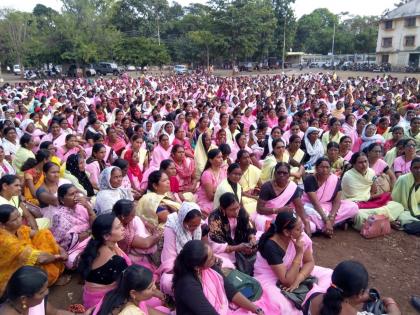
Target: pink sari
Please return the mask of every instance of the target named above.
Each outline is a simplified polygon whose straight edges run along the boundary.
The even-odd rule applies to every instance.
[[[193,159],[187,157],[186,156],[181,165],[175,162],[176,172],[176,176],[179,182],[180,189],[181,193],[183,191],[190,186],[191,186],[195,170],[195,163]]]
[[[161,162],[166,159],[169,159],[170,157],[172,146],[170,146],[166,151],[159,143],[154,149],[152,153],[152,158],[149,167],[151,168],[155,168],[159,169],[160,165]]]
[[[71,154],[76,154],[78,153],[80,149],[76,147],[69,150],[66,149],[65,146],[61,146],[57,148],[56,156],[60,158],[62,161],[66,161]]]
[[[379,159],[374,163],[376,164],[368,166],[373,169],[375,171],[375,175],[378,176],[382,175],[382,174],[387,166],[388,168],[388,164],[384,161],[385,160]]]
[[[280,195],[273,199],[266,202],[265,206],[272,209],[282,207],[284,207],[296,191],[297,187],[296,183],[290,181],[288,185],[284,191]],[[256,212],[252,216],[252,220],[254,221],[257,231],[262,231],[263,233],[266,229],[267,224],[271,223],[276,217],[276,214],[268,215],[263,215]]]
[[[53,137],[51,133],[48,133],[43,137],[41,141],[43,142],[47,141],[51,141],[56,148],[60,147],[65,145],[65,139],[67,135],[66,133],[62,133],[55,139],[53,139]]]
[[[344,160],[349,162],[353,154],[353,151],[350,150],[343,158]]]
[[[116,282],[108,285],[97,284],[86,281],[83,288],[83,304],[86,309],[88,309],[98,304],[101,300],[108,292],[116,287]],[[129,267],[132,263],[129,257],[116,245],[115,249],[119,256],[124,258]]]
[[[254,276],[265,290],[270,293],[271,307],[275,307],[276,311],[269,314],[301,315],[302,311],[298,310],[291,301],[282,294],[280,289],[276,285],[278,278],[270,266],[258,251],[256,262],[254,268]],[[319,292],[324,294],[331,284],[331,277],[333,270],[326,268],[315,266],[310,274],[318,279],[318,283],[313,285],[313,288],[308,293],[305,300],[313,294]],[[294,245],[292,241],[290,241],[287,248],[282,264],[288,269],[292,266],[296,253]],[[312,240],[303,232],[303,238],[305,245],[305,251],[312,251]],[[303,265],[301,261],[301,266]]]
[[[216,271],[210,268],[202,270],[201,274],[202,282],[203,292],[205,296],[211,305],[217,310],[218,314],[223,315],[242,315],[251,314],[249,311],[242,308],[235,308],[238,307],[234,304],[229,304],[226,294],[224,286],[224,282],[222,276]],[[276,309],[271,304],[268,294],[264,291],[262,296],[258,301],[254,302],[258,307],[262,308],[265,314],[276,314]],[[230,309],[229,306],[231,306],[235,309]]]
[[[339,182],[339,178],[335,174],[331,174],[328,178],[326,182],[316,191],[316,195],[318,200],[321,205],[324,212],[327,216],[331,212],[332,208],[332,201],[333,195]],[[338,210],[335,221],[336,224],[338,224],[356,216],[359,210],[357,204],[351,201],[347,200],[341,200],[340,207]],[[305,211],[310,221],[314,223],[316,227],[316,229],[321,231],[325,228],[325,224],[322,219],[320,215],[314,208],[307,194],[305,192],[302,199],[302,201],[304,204]],[[313,229],[312,232],[316,232]]]

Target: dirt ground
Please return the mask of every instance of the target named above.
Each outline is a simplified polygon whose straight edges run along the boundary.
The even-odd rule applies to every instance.
[[[313,237],[313,244],[315,263],[320,266],[334,268],[341,260],[352,259],[360,261],[367,267],[370,277],[370,286],[378,289],[383,297],[390,296],[394,298],[401,307],[402,315],[414,315],[418,313],[409,305],[409,297],[413,294],[420,295],[420,238],[406,235],[405,233],[394,231],[388,236],[370,240],[363,239],[356,231],[350,229],[346,231],[337,230],[332,240],[319,236]],[[61,308],[65,308],[70,304],[82,302],[82,287],[78,275],[74,274],[71,283],[63,287],[53,287],[50,292],[49,300],[55,305]]]

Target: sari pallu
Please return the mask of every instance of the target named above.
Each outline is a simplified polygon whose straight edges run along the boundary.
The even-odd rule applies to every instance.
[[[332,209],[332,200],[337,189],[337,185],[339,184],[339,178],[335,174],[331,174],[328,178],[323,184],[316,192],[316,196],[324,212],[328,216]],[[359,209],[356,203],[346,200],[341,200],[339,209],[338,209],[335,220],[335,224],[338,224],[354,217],[358,213]],[[315,210],[307,194],[304,193],[302,200],[306,214],[307,214],[309,219],[315,224],[317,230],[321,231],[325,228],[325,224],[322,219],[320,214]]]
[[[31,229],[27,226],[21,226],[17,232],[17,236],[12,234],[4,229],[0,229],[0,296],[3,293],[8,281],[14,272],[19,268],[25,265],[35,266],[41,252],[46,252],[55,255],[60,253],[59,247],[50,231],[46,229],[38,231],[32,238],[30,237]],[[60,262],[39,265],[48,275],[48,282],[49,286],[53,285],[58,279],[61,274],[64,270],[64,264]]]
[[[293,303],[281,293],[281,291],[276,285],[278,278],[270,266],[258,251],[257,258],[254,269],[254,276],[260,283],[264,290],[270,293],[270,298],[271,306],[276,310],[269,314],[301,315],[302,311],[296,309]],[[316,277],[318,281],[307,294],[305,300],[302,304],[303,305],[309,297],[315,293],[325,293],[331,284],[331,277],[333,270],[317,266],[315,266],[310,275]],[[283,265],[289,270],[293,263],[296,253],[295,247],[292,241],[290,241],[284,256],[282,265]],[[304,251],[312,251],[312,240],[303,232],[303,240],[305,244]],[[301,260],[300,266],[302,267],[303,263]]]
[[[229,303],[224,286],[224,281],[222,276],[216,271],[210,268],[207,268],[201,271],[201,281],[203,292],[205,296],[209,302],[220,315],[245,315],[252,314],[251,312],[242,308],[238,308],[235,304]],[[268,294],[267,294],[265,290],[259,300],[253,303],[262,309],[265,314],[278,314],[275,309],[271,304],[271,300]]]
[[[242,192],[243,190],[239,182],[236,186],[236,190],[235,192],[233,188],[228,181],[228,179],[224,179],[217,187],[214,197],[213,202],[213,208],[215,209],[219,207],[220,203],[220,198],[223,194],[228,192],[234,194],[239,204],[240,203],[241,205],[242,199]]]
[[[158,217],[156,212],[158,209],[159,205],[163,204],[177,211],[179,210],[180,204],[176,202],[171,200],[170,198],[165,195],[156,194],[155,192],[148,191],[139,201],[136,208],[136,214],[142,219],[154,225],[155,226],[164,225],[164,223],[159,224]]]
[[[244,192],[247,192],[255,189],[257,186],[260,179],[261,171],[260,169],[253,165],[249,165],[247,169],[243,174],[239,182]],[[242,195],[242,203],[246,211],[251,214],[255,213],[257,204],[257,200],[246,196]]]
[[[408,173],[399,177],[396,183],[392,192],[392,199],[396,202],[401,203],[405,210],[398,218],[398,219],[403,227],[404,225],[420,219],[420,190],[416,189],[414,177],[412,173]]]
[[[185,157],[182,163],[183,164],[179,164],[174,161],[175,166],[176,170],[176,176],[178,180],[179,184],[179,188],[181,192],[182,192],[189,188],[192,188],[191,185],[192,184],[195,170],[195,163],[192,159]]]
[[[88,309],[98,304],[101,300],[108,292],[116,287],[116,282],[108,285],[99,284],[86,281],[83,288],[83,304],[86,309]],[[118,255],[124,258],[124,259],[129,267],[132,263],[129,257],[117,246],[115,246],[115,250]]]
[[[24,177],[25,181],[28,179],[32,179],[34,185],[35,191],[39,189],[42,185],[44,182],[44,175],[43,171],[39,172],[34,168],[24,172]],[[33,196],[28,186],[26,184],[24,187],[24,196],[27,202],[37,206],[39,206],[39,202],[35,195]]]
[[[264,159],[260,177],[263,183],[272,179],[273,177],[274,169],[277,163],[279,162],[274,155],[269,155]],[[288,152],[284,152],[281,162],[285,162],[288,163],[290,158]]]
[[[275,198],[266,202],[265,207],[272,209],[283,207],[288,203],[298,187],[295,182],[289,182],[287,186],[282,193]],[[276,218],[276,214],[266,215],[260,214],[256,212],[252,217],[253,222],[254,221],[257,231],[261,231],[264,232],[268,223],[269,225]]]

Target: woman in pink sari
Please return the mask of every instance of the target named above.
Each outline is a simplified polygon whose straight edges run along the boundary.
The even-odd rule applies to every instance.
[[[361,146],[363,142],[362,137],[364,129],[366,126],[367,122],[365,119],[361,118],[358,121],[357,119],[356,128],[356,132],[353,141],[353,145],[352,150],[353,152],[357,152],[360,151]]]
[[[62,161],[66,161],[70,155],[79,153],[80,150],[84,149],[79,145],[78,144],[76,135],[71,134],[67,134],[65,138],[65,145],[63,146],[57,147],[56,156],[60,158]]]
[[[356,216],[359,210],[357,204],[351,201],[346,200],[342,200],[341,188],[341,184],[337,175],[331,173],[331,165],[328,159],[324,157],[317,160],[315,164],[315,174],[305,177],[304,182],[304,186],[305,192],[302,199],[306,214],[315,225],[317,231],[323,231],[328,237],[332,237],[334,226],[343,222]]]
[[[231,161],[236,161],[237,159],[237,153],[241,150],[245,150],[250,153],[252,163],[258,167],[260,166],[258,161],[254,155],[252,150],[247,144],[247,138],[245,134],[243,133],[238,133],[235,137],[234,143],[230,146],[231,150],[229,157]]]
[[[356,119],[354,115],[355,114],[349,114],[345,116],[345,120],[342,126],[343,133],[351,138],[352,143],[354,144],[358,137],[357,131],[356,128]]]
[[[125,199],[122,199],[117,201],[113,207],[112,211],[121,222],[124,228],[124,239],[118,242],[118,246],[128,255],[133,263],[144,266],[154,272],[157,268],[157,265],[161,263],[155,259],[157,251],[157,244],[162,237],[162,231],[150,226],[151,231],[149,231],[144,222],[136,215],[133,201]]]
[[[185,153],[186,157],[194,159],[194,151],[192,148],[188,138],[186,138],[186,135],[185,130],[179,127],[176,127],[175,130],[175,138],[173,141],[172,146],[179,145],[183,146],[185,150]]]
[[[93,307],[99,303],[105,294],[116,287],[116,282],[119,278],[121,274],[131,263],[130,258],[119,248],[117,242],[124,240],[124,228],[120,220],[112,214],[102,214],[95,219],[92,225],[92,236],[83,252],[82,252],[78,266],[78,270],[85,282],[83,290],[83,304],[86,309]]]
[[[98,191],[100,190],[99,185],[99,176],[101,172],[105,169],[106,165],[104,159],[106,154],[106,150],[104,144],[95,143],[92,149],[92,155],[86,160],[86,164],[85,169],[90,174],[89,178],[92,185],[94,189]]]
[[[58,121],[54,120],[52,120],[50,124],[49,131],[49,133],[42,138],[42,142],[49,141],[51,141],[54,145],[57,148],[65,145],[66,133],[62,132],[61,126],[60,125]]]
[[[262,295],[258,301],[252,302],[246,298],[243,294],[235,289],[222,273],[217,263],[217,259],[214,255],[211,248],[203,242],[199,240],[190,240],[182,249],[175,262],[174,268],[173,285],[176,307],[176,313],[184,315],[213,315],[256,314],[260,315],[267,314],[277,314],[268,295],[268,291],[264,290]]]
[[[325,293],[331,283],[331,278],[332,270],[316,266],[313,257],[312,242],[308,236],[303,232],[303,225],[301,219],[292,212],[280,212],[266,233],[262,235],[259,241],[259,250],[254,268],[254,276],[265,290],[270,293],[270,299],[272,306],[276,308],[275,314],[299,315],[303,312],[295,307],[293,302],[284,295],[283,291],[294,291],[306,279],[311,276],[316,277],[317,281],[306,295],[302,306],[308,297],[317,292]]]
[[[159,142],[157,146],[153,149],[152,157],[149,168],[159,169],[161,161],[171,158],[170,157],[172,147],[169,142],[169,137],[165,134],[160,134],[159,138]]]
[[[252,115],[252,109],[251,107],[247,107],[245,110],[244,114],[241,119],[242,124],[243,123],[245,132],[248,132],[250,128],[250,126],[256,122],[256,117]]]
[[[117,130],[113,127],[108,127],[106,131],[107,135],[105,139],[104,144],[112,148],[115,153],[119,156],[121,156],[120,155],[127,145],[128,140],[126,136],[122,131],[120,128],[120,134],[118,134]]]
[[[179,188],[180,192],[185,192],[194,190],[196,186],[197,182],[194,176],[195,170],[195,164],[194,160],[186,156],[186,152],[185,147],[179,144],[174,144],[172,150],[171,155],[171,159],[174,161],[176,170],[176,176],[178,180],[179,184]]]
[[[352,138],[346,135],[340,139],[339,146],[339,156],[343,158],[346,161],[350,161],[352,154],[353,156],[352,145]]]
[[[51,205],[44,213],[44,217],[51,219],[51,231],[58,244],[67,251],[69,257],[66,263],[66,268],[71,269],[76,268],[77,259],[86,246],[90,238],[89,233],[90,227],[96,217],[96,215],[91,205],[81,194],[73,184],[64,184],[59,187],[57,192],[60,205],[56,207]]]
[[[289,181],[290,175],[290,164],[283,162],[278,162],[274,169],[274,179],[267,182],[262,185],[257,203],[257,212],[253,214],[253,218],[257,231],[265,231],[271,222],[275,219],[277,214],[283,212],[291,212],[295,210],[301,219],[305,226],[305,232],[309,234],[314,230],[313,223],[310,227],[310,222],[306,216],[301,199],[302,193],[302,189],[297,186],[293,181]]]

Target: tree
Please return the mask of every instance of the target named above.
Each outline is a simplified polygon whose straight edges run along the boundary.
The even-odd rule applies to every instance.
[[[210,61],[210,47],[211,47],[215,44],[216,40],[215,36],[214,36],[211,32],[207,31],[202,30],[204,31],[191,31],[187,33],[187,37],[191,40],[193,44],[201,48],[205,48],[206,57],[206,61],[207,69],[209,69]]]
[[[284,37],[285,39],[285,52],[289,48],[293,46],[294,39],[296,31],[296,20],[293,9],[291,5],[296,2],[294,0],[273,0],[274,13],[276,20],[276,24],[274,38],[276,38],[275,45],[275,50],[271,52],[276,56],[282,56]]]

